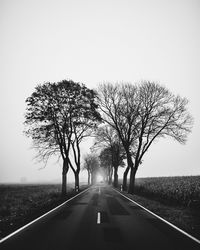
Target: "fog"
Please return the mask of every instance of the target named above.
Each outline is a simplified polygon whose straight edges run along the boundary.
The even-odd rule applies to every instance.
[[[1,0],[0,5],[0,66],[1,70],[0,81],[0,182],[23,182],[60,180],[61,172],[61,164],[55,159],[50,160],[46,167],[41,163],[37,163],[33,160],[35,153],[31,148],[31,140],[23,135],[24,124],[25,100],[34,90],[35,86],[39,83],[58,81],[66,79],[82,82],[91,88],[96,88],[101,81],[121,81],[136,82],[144,79],[158,82],[164,85],[173,92],[189,99],[189,109],[195,120],[193,130],[184,146],[172,140],[166,139],[160,139],[150,148],[138,172],[137,177],[154,176],[200,175],[198,152],[200,147],[200,115],[199,111],[200,103],[200,73],[199,69],[200,61],[200,2],[196,0],[116,0],[59,1],[24,0],[13,1],[9,0]],[[92,142],[91,138],[82,145],[82,154],[88,153]],[[72,181],[74,175],[70,174],[68,179]],[[83,172],[81,180],[85,180],[86,176]]]

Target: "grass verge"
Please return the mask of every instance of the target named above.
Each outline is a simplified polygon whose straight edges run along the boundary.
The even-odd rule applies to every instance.
[[[165,204],[160,201],[153,200],[143,196],[135,195],[131,195],[124,192],[124,194],[146,208],[173,224],[200,240],[200,211],[197,209],[176,205]]]
[[[72,186],[68,186],[68,192],[66,197],[61,197],[61,185],[53,185],[0,185],[0,239],[6,236],[21,227],[47,212],[77,194],[74,190]],[[88,186],[82,185],[79,191],[82,191]]]

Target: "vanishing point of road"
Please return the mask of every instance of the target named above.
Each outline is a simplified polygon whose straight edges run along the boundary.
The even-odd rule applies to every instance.
[[[102,184],[93,186],[83,192],[63,205],[51,212],[41,218],[0,243],[0,249],[5,250],[64,250],[152,250],[193,250],[200,249],[200,244],[169,225],[122,195],[117,191],[108,186]]]

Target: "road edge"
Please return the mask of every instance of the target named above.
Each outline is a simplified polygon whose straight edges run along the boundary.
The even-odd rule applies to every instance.
[[[42,215],[30,222],[21,227],[10,234],[1,239],[0,240],[0,244],[4,242],[13,236],[22,231],[31,225],[35,223],[51,213],[55,211],[59,208],[60,208],[78,196],[89,190],[92,187],[90,187],[86,189],[72,197],[66,201],[62,203],[56,207],[54,208]]]
[[[183,230],[166,220],[160,216],[156,214],[148,209],[144,207],[130,198],[123,194],[121,192],[114,188],[111,188],[115,191],[133,203],[134,203],[152,215],[159,219],[173,228],[183,234],[188,237],[192,240],[199,244],[200,244],[200,240],[199,240],[193,236]]]

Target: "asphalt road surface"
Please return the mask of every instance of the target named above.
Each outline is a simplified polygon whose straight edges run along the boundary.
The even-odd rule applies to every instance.
[[[35,250],[113,250],[142,250],[146,249],[161,250],[170,250],[174,249],[187,250],[200,249],[200,245],[152,215],[127,199],[111,188],[102,184],[92,187],[66,204],[6,240],[0,244],[0,249]]]

